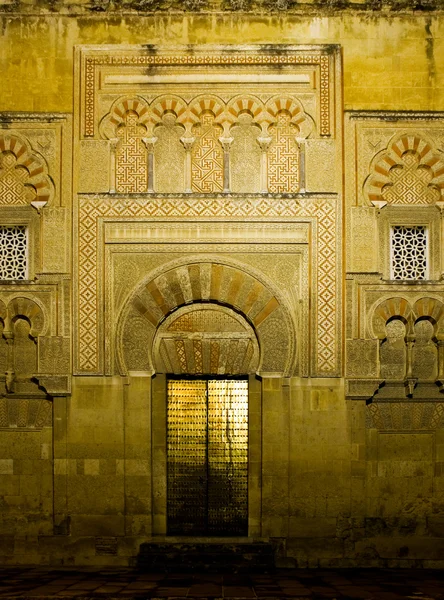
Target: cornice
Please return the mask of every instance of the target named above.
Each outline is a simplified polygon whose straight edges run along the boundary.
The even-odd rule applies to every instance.
[[[61,16],[72,16],[90,14],[144,14],[148,15],[167,14],[236,14],[240,16],[257,15],[264,16],[268,15],[279,16],[291,15],[312,16],[330,16],[341,15],[348,12],[374,17],[392,15],[410,15],[425,16],[438,12],[444,12],[444,0],[278,0],[90,0],[86,2],[79,0],[35,0],[28,2],[21,0],[0,0],[0,13],[19,14],[57,14]]]

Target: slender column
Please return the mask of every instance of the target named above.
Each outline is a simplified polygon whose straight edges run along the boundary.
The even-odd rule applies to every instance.
[[[259,144],[262,152],[261,167],[261,193],[268,193],[268,169],[267,152],[271,142],[273,138],[264,136],[257,138]]]
[[[5,375],[6,376],[5,383],[7,393],[12,393],[13,391],[15,377],[14,364],[14,335],[12,331],[3,330],[3,336],[5,337],[7,345],[7,369]]]
[[[219,140],[223,148],[224,152],[224,160],[223,183],[223,193],[230,193],[230,146],[234,139],[233,137],[220,137]]]
[[[110,170],[109,193],[116,193],[116,157],[117,149],[119,138],[110,138],[111,157]]]
[[[413,335],[407,335],[406,338],[407,355],[406,359],[406,371],[405,384],[408,389],[408,395],[412,395],[418,378],[413,378],[413,348],[415,343],[415,339]]]
[[[180,139],[186,151],[185,170],[185,193],[192,193],[191,162],[191,151],[195,141],[196,137],[182,137]]]
[[[156,137],[151,137],[147,138],[141,138],[146,147],[148,152],[147,162],[148,166],[148,186],[147,193],[154,193],[154,145],[158,138]]]
[[[438,374],[436,382],[439,387],[441,392],[444,392],[444,339],[438,338],[436,343],[438,352]]]

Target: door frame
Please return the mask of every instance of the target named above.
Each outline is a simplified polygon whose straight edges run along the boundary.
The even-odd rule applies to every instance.
[[[152,535],[167,537],[167,376],[163,374],[156,374],[152,379],[151,417],[152,445],[151,459],[152,463]],[[248,375],[248,437],[249,441],[248,452],[248,537],[257,537],[261,535],[261,512],[262,432],[262,389],[261,380],[254,375]]]

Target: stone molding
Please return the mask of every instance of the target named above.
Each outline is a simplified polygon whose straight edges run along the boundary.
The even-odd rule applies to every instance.
[[[79,1],[61,0],[54,2],[47,0],[37,3],[26,3],[19,0],[0,0],[0,12],[29,14],[37,12],[41,14],[50,13],[64,13],[69,6],[70,14],[130,13],[149,14],[175,13],[180,14],[210,13],[253,14],[265,15],[271,14],[323,15],[328,16],[346,12],[370,14],[406,14],[428,14],[443,10],[444,6],[443,0],[422,0],[421,4],[413,0],[370,0],[366,1],[334,0],[323,1],[307,0],[165,0],[91,0],[85,4]]]

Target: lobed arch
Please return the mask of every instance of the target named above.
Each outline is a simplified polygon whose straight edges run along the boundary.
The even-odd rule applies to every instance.
[[[168,113],[172,113],[175,117],[178,123],[184,125],[188,118],[188,111],[186,103],[179,96],[171,95],[163,95],[156,98],[151,105],[151,116],[155,125],[161,123],[163,116]]]
[[[30,147],[26,140],[15,134],[5,134],[0,135],[0,204],[13,205],[26,205],[32,202],[46,203],[52,200],[54,196],[54,185],[48,173],[48,168],[44,158]]]
[[[414,133],[408,134],[404,133],[394,136],[386,148],[379,152],[373,159],[370,165],[370,173],[364,183],[364,193],[369,202],[387,202],[393,204],[431,204],[442,199],[444,186],[444,158],[431,141],[428,140],[424,134]],[[417,182],[409,182],[401,185],[400,193],[394,201],[391,192],[407,167],[417,175]]]
[[[258,98],[251,95],[242,95],[231,99],[227,106],[227,112],[229,120],[234,123],[238,120],[240,114],[247,113],[251,115],[253,121],[258,122],[264,115],[264,103]]]
[[[222,99],[215,95],[208,94],[195,97],[189,105],[189,118],[192,123],[195,124],[199,123],[201,118],[202,113],[210,112],[214,115],[215,121],[219,123],[223,120],[225,111],[224,103]]]
[[[279,113],[286,112],[290,118],[290,124],[296,127],[298,131],[298,137],[306,139],[305,138],[309,137],[313,130],[314,126],[314,122],[305,112],[300,102],[291,96],[285,96],[279,95],[268,100],[265,106],[265,118],[271,126],[275,122]]]
[[[222,262],[218,259],[200,257],[165,266],[160,272],[151,274],[131,292],[121,312],[117,329],[117,359],[119,371],[124,374],[133,371],[155,372],[159,362],[154,355],[157,338],[168,326],[173,315],[180,316],[180,311],[191,312],[212,310],[221,314],[230,313],[231,317],[241,323],[253,345],[257,344],[257,360],[249,363],[253,373],[288,377],[296,371],[296,336],[294,323],[285,301],[269,282],[260,275],[232,262]]]
[[[128,113],[136,113],[139,123],[148,129],[151,115],[150,107],[145,99],[139,96],[132,97],[119,97],[112,105],[109,112],[104,116],[99,125],[99,132],[102,137],[106,139],[114,139],[118,128],[125,125],[125,118]]]

